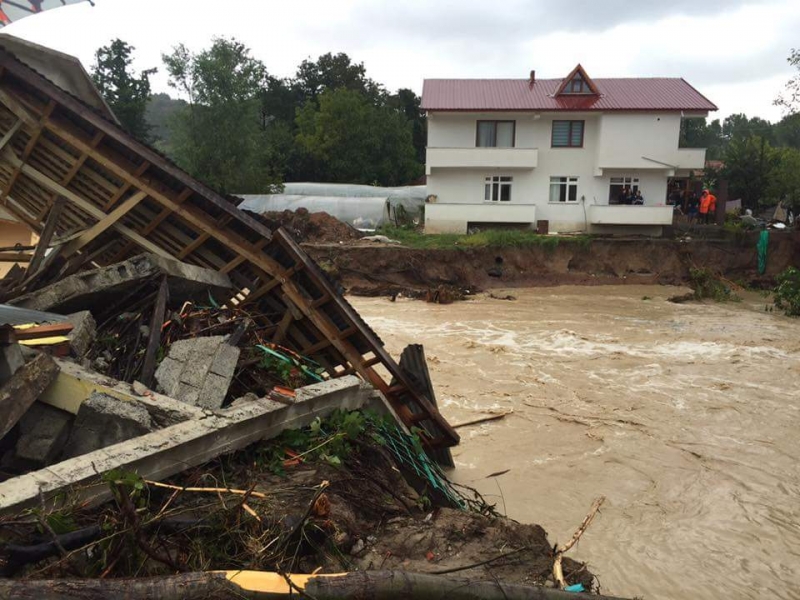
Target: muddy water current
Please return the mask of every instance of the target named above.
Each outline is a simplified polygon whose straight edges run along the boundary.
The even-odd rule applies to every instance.
[[[738,303],[671,304],[665,298],[687,290],[665,287],[617,286],[544,288],[508,291],[518,299],[509,302],[483,297],[442,307],[417,301],[350,298],[396,356],[408,342],[424,343],[442,412],[451,423],[461,423],[492,412],[514,410],[504,419],[459,429],[463,443],[454,450],[454,479],[477,488],[514,519],[543,525],[552,542],[566,542],[598,495],[607,496],[604,508],[569,556],[589,563],[605,593],[651,599],[800,598],[800,321],[765,311],[766,299],[754,293]],[[491,479],[486,476],[507,469],[508,473]]]

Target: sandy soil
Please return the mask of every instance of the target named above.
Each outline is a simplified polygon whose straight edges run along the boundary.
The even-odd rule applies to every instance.
[[[443,306],[399,299],[395,304],[381,298],[350,298],[359,311],[384,339],[395,356],[407,342],[424,342],[443,414],[453,422],[463,422],[491,410],[514,410],[513,414],[499,421],[461,429],[463,443],[453,451],[457,465],[453,477],[493,496],[512,518],[544,526],[552,542],[565,542],[598,495],[608,496],[604,509],[572,553],[576,559],[588,561],[607,593],[652,599],[705,598],[796,598],[800,566],[800,469],[797,435],[800,417],[800,321],[765,311],[766,299],[754,293],[740,303],[674,305],[665,299],[685,289],[632,285],[621,287],[567,287],[509,290],[516,302],[484,298]],[[487,480],[487,475],[507,469],[507,474]]]

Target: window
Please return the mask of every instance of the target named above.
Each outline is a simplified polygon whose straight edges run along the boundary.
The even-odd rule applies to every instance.
[[[550,177],[550,191],[549,202],[553,203],[560,202],[577,202],[577,187],[578,177],[573,177],[559,176],[557,177]]]
[[[552,147],[582,147],[584,134],[584,120],[578,120],[570,121],[562,120],[554,120],[552,128]]]
[[[582,75],[578,71],[572,78],[563,89],[562,94],[589,94],[593,93],[590,87]]]
[[[515,143],[515,121],[477,121],[476,142],[476,147],[514,147]]]
[[[639,189],[639,181],[638,177],[628,176],[611,177],[609,191],[609,204],[626,204],[631,195],[636,193]]]
[[[490,201],[494,202],[498,201],[507,202],[511,200],[511,191],[513,178],[509,176],[491,176],[485,178],[485,201]]]

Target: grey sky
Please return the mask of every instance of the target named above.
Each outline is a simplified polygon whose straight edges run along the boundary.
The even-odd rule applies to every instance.
[[[792,47],[800,47],[800,1],[788,0],[761,2],[707,0],[638,1],[609,0],[471,1],[396,0],[389,2],[361,0],[298,0],[278,2],[264,0],[95,0],[95,8],[85,3],[49,11],[22,20],[6,28],[7,32],[78,56],[89,67],[95,49],[118,36],[137,47],[137,68],[162,67],[160,56],[181,41],[196,51],[208,45],[214,35],[234,36],[247,44],[275,76],[291,76],[301,60],[328,52],[346,51],[353,59],[364,62],[371,77],[391,88],[410,87],[419,93],[425,77],[524,77],[534,68],[539,77],[562,77],[579,61],[594,77],[657,76],[682,76],[720,107],[717,118],[739,111],[777,121],[782,113],[771,103],[793,73],[786,61]],[[155,91],[169,91],[163,67],[154,80]]]

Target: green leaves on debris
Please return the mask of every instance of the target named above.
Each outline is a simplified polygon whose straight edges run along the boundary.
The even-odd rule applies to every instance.
[[[774,291],[774,303],[776,307],[783,310],[787,316],[800,316],[800,270],[794,267],[789,267],[775,278],[778,284]]]
[[[718,302],[735,301],[741,301],[741,297],[734,292],[731,286],[718,277],[708,269],[702,268],[690,268],[689,277],[690,281],[690,285],[694,291],[695,300],[711,299]]]

